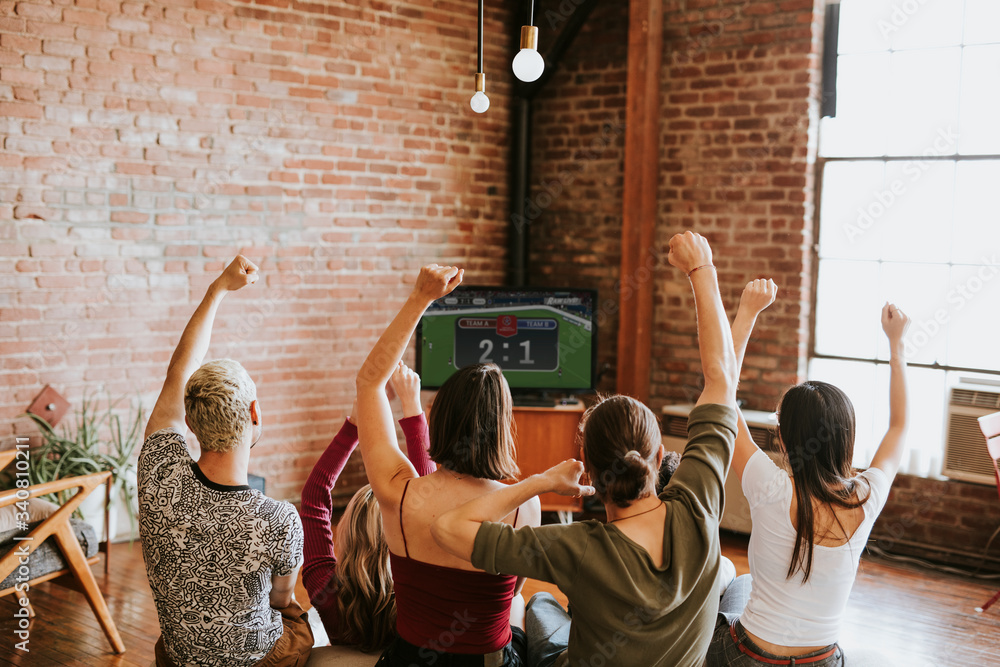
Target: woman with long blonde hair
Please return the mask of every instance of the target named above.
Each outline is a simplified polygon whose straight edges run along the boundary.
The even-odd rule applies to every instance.
[[[339,523],[333,525],[331,493],[348,459],[359,442],[355,422],[356,404],[343,426],[315,466],[302,491],[301,515],[305,536],[303,582],[333,644],[353,645],[367,652],[382,650],[395,636],[396,610],[388,547],[383,536],[382,518],[379,505],[370,485],[365,485],[351,498]],[[428,435],[427,423],[421,407],[419,377],[403,364],[399,364],[389,381],[402,402],[403,416],[399,422],[406,437],[409,459],[421,476],[436,470],[427,453]]]

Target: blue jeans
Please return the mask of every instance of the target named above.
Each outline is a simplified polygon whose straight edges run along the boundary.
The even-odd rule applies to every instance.
[[[527,636],[527,664],[531,667],[550,667],[568,647],[571,617],[551,594],[543,591],[532,596],[526,607],[525,614],[525,632]]]
[[[810,658],[824,653],[833,648],[837,649],[832,655],[822,660],[805,664],[809,667],[844,667],[844,652],[836,645],[827,646],[816,651],[792,658],[773,654],[762,649],[751,640],[738,620],[749,599],[752,581],[750,574],[739,577],[730,585],[722,599],[715,631],[706,658],[706,667],[771,667],[771,663],[765,663],[743,653],[740,649],[740,644],[757,655],[766,658],[776,660],[790,660],[788,664],[795,665],[797,660]],[[733,624],[739,644],[733,640],[730,628]]]

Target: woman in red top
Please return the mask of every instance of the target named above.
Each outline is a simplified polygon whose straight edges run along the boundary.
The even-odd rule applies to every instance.
[[[313,469],[302,491],[300,514],[305,538],[302,577],[313,607],[317,610],[332,644],[356,645],[363,651],[382,650],[395,635],[396,612],[388,548],[383,537],[381,514],[369,484],[363,487],[351,498],[334,534],[331,492],[358,442],[355,408]],[[436,470],[427,453],[427,423],[420,404],[420,379],[412,370],[401,364],[392,375],[391,383],[402,404],[403,418],[399,421],[406,439],[408,456],[418,474],[425,475]]]
[[[512,401],[506,381],[496,364],[481,364],[460,369],[443,384],[434,401],[429,415],[430,458],[440,465],[437,471],[422,478],[398,449],[392,416],[382,388],[403,355],[416,324],[431,302],[451,292],[461,281],[463,273],[459,268],[432,265],[422,268],[411,295],[377,343],[358,374],[357,388],[360,446],[367,474],[380,506],[392,567],[397,609],[397,637],[378,662],[385,667],[482,667],[521,666],[524,635],[519,626],[523,621],[523,602],[516,608],[512,624],[512,603],[520,601],[518,577],[488,574],[443,550],[430,535],[430,524],[443,512],[502,487],[501,481],[518,475],[512,429]],[[539,500],[532,498],[502,519],[513,526],[540,524]]]

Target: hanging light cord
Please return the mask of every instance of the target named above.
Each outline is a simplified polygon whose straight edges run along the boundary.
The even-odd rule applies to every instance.
[[[534,20],[534,0],[529,0],[528,21],[528,25],[534,25],[533,18]]]
[[[484,21],[484,0],[479,0],[478,7],[479,11],[478,18],[478,67],[477,72],[482,73],[483,71],[483,43]]]

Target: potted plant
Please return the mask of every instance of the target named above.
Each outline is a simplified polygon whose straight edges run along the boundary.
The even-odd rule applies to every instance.
[[[111,506],[108,535],[113,538],[117,504],[123,507],[129,519],[130,535],[134,534],[136,525],[137,503],[136,471],[133,455],[141,441],[145,416],[140,402],[130,406],[125,420],[114,410],[123,399],[112,400],[109,394],[106,409],[99,409],[97,400],[85,394],[77,411],[75,425],[63,425],[58,433],[43,419],[33,414],[26,414],[38,426],[44,443],[34,451],[29,472],[31,484],[38,484],[58,479],[105,471],[112,472]],[[101,517],[86,517],[101,533],[103,526],[103,508],[100,500],[106,494],[98,490],[85,503]],[[67,498],[59,497],[55,500],[61,504]],[[82,504],[81,511],[87,512]]]

